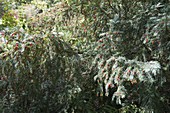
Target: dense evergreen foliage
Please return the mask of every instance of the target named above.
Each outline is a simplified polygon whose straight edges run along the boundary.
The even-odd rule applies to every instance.
[[[10,0],[6,1],[0,0],[0,91],[0,112],[5,113],[58,113],[62,112],[71,113],[97,113],[95,112],[104,113],[167,113],[170,111],[169,99],[170,87],[170,40],[170,2],[167,0],[78,0]]]

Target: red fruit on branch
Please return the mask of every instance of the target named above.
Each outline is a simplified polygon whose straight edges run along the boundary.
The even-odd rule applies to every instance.
[[[146,73],[145,74],[145,70],[144,71],[143,69],[142,74],[144,77]]]
[[[134,75],[136,75],[137,74],[135,70]]]
[[[17,51],[19,47],[17,45],[16,47],[15,45],[14,50]]]
[[[104,67],[104,64],[99,65],[102,67]]]
[[[19,44],[17,43],[16,42],[14,49],[15,51],[18,50],[19,46],[18,48]]]
[[[84,29],[85,34],[87,31],[87,29]]]
[[[13,32],[15,33],[12,33],[11,37],[12,35],[12,37],[16,35],[17,33],[18,32]]]
[[[132,72],[130,71],[132,70],[128,70],[128,73]]]
[[[103,40],[101,39],[98,41],[101,43],[103,43]]]
[[[105,71],[106,70],[102,70],[102,75]]]
[[[100,55],[99,57],[101,60],[102,56],[102,55]]]
[[[30,42],[29,46],[33,46],[32,42],[31,44]]]
[[[19,44],[17,42],[15,46],[19,46]]]
[[[28,48],[26,45],[25,47],[26,51]]]
[[[152,45],[154,45],[154,41],[152,41]]]
[[[101,67],[104,67],[104,64],[101,64]]]
[[[93,18],[96,19],[96,16],[94,14]]]
[[[100,49],[100,45],[99,47],[98,45],[97,50]]]
[[[84,27],[84,24],[81,24],[81,27]]]
[[[146,39],[146,43],[148,43],[148,39]]]
[[[118,76],[117,79],[117,81],[120,81],[120,76]]]
[[[112,84],[110,83],[108,86],[108,88],[112,88]]]

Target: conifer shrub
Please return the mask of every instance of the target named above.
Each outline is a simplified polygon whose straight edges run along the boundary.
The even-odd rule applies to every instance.
[[[35,14],[28,18],[21,7],[20,13],[25,16],[19,15],[19,22],[2,30],[0,35],[2,40],[0,43],[0,90],[0,112],[18,113],[22,112],[37,113],[43,112],[48,113],[69,112],[67,113],[94,112],[122,113],[131,112],[135,113],[150,112],[159,113],[164,112],[168,112],[169,108],[167,104],[169,97],[163,92],[161,92],[162,89],[168,91],[164,86],[168,83],[170,64],[170,49],[169,30],[170,26],[169,19],[169,6],[166,0],[159,1],[127,0],[91,0],[77,1],[63,0],[64,1],[48,5],[51,8],[43,9],[42,13]]]

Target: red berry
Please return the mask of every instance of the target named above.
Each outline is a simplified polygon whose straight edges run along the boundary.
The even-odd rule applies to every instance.
[[[26,45],[25,47],[26,51],[28,48]]]
[[[100,46],[98,46],[97,49],[100,49]]]
[[[28,45],[32,46],[34,44],[31,43]]]
[[[137,74],[135,70],[134,75],[136,75]]]
[[[152,44],[154,44],[154,41],[152,41]]]
[[[11,37],[12,35],[12,37],[17,34],[17,32],[13,32],[15,33],[12,33]]]
[[[87,29],[84,29],[85,34],[87,31]]]
[[[96,19],[96,16],[94,14],[93,18]]]
[[[14,50],[17,51],[18,50],[18,46],[15,46]]]
[[[129,73],[132,71],[128,70],[128,74]]]
[[[84,27],[84,24],[81,24],[82,27]]]
[[[110,84],[109,83],[108,88],[111,88],[112,86],[112,84]]]
[[[106,70],[102,70],[102,73],[106,72],[104,71]]]
[[[120,77],[117,77],[117,80],[120,81]]]
[[[100,43],[104,42],[102,41],[104,40],[99,40]]]
[[[146,39],[146,43],[148,43],[148,39]]]

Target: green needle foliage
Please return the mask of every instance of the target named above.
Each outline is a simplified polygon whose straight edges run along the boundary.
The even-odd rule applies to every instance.
[[[168,0],[156,0],[152,1],[148,0],[59,0],[42,1],[40,0],[22,0],[14,1],[12,0],[8,2],[0,1],[0,11],[5,12],[0,15],[2,22],[0,26],[0,112],[5,113],[97,113],[167,113],[170,109],[168,104],[169,100],[170,64],[170,4]]]

